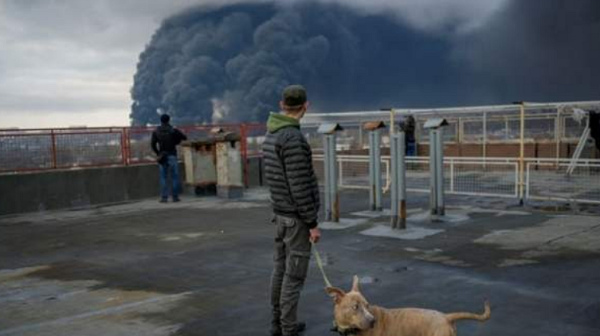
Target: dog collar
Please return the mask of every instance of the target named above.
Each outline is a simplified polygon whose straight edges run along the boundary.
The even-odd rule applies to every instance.
[[[332,332],[336,332],[343,336],[355,336],[359,334],[361,330],[357,328],[353,328],[343,329],[339,328],[334,321],[333,323],[333,327],[331,329]]]

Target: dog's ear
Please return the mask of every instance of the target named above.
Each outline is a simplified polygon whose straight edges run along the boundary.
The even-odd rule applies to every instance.
[[[359,286],[359,280],[358,276],[355,275],[353,278],[352,290],[350,291],[358,292],[360,291]]]
[[[328,287],[325,289],[328,295],[331,296],[336,304],[340,302],[343,297],[345,296],[345,292],[342,290],[338,288],[334,287]]]

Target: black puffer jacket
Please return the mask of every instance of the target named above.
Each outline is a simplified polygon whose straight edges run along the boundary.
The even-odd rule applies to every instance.
[[[278,114],[272,113],[268,123],[268,131],[263,146],[266,180],[270,190],[273,209],[276,214],[300,219],[310,228],[316,227],[320,204],[318,182],[312,166],[312,153],[309,145],[300,130],[298,122],[291,118]]]

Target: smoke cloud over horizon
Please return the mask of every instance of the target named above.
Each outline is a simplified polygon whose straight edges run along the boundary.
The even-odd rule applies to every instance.
[[[354,0],[343,6],[337,0],[323,0],[318,2],[254,3],[211,7],[201,6],[186,10],[165,20],[141,55],[131,92],[133,103],[130,117],[133,125],[155,124],[159,113],[170,113],[176,123],[208,123],[218,121],[264,121],[271,110],[276,110],[282,88],[289,84],[301,83],[307,87],[313,110],[326,111],[377,109],[382,106],[415,107],[506,103],[515,100],[552,101],[594,99],[600,90],[598,79],[600,48],[593,38],[600,33],[600,4],[592,0],[583,0],[573,3],[565,0],[509,1],[499,0],[486,10],[489,17],[473,19],[453,8],[443,11],[446,16],[430,18],[412,6],[413,1],[402,2],[414,12],[383,11],[388,1],[379,0],[377,10],[367,11]]]

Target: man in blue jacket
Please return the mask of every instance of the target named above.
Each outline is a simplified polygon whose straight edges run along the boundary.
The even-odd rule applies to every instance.
[[[276,227],[275,240],[274,267],[271,282],[272,325],[271,336],[295,336],[305,329],[305,324],[297,322],[297,309],[301,290],[307,274],[311,253],[311,242],[316,243],[320,237],[317,220],[320,204],[318,182],[313,169],[311,149],[300,129],[299,122],[306,112],[309,105],[305,88],[299,85],[293,85],[284,89],[280,105],[282,113],[271,113],[267,123],[267,132],[263,147],[266,181],[269,187],[274,214],[273,221]]]

